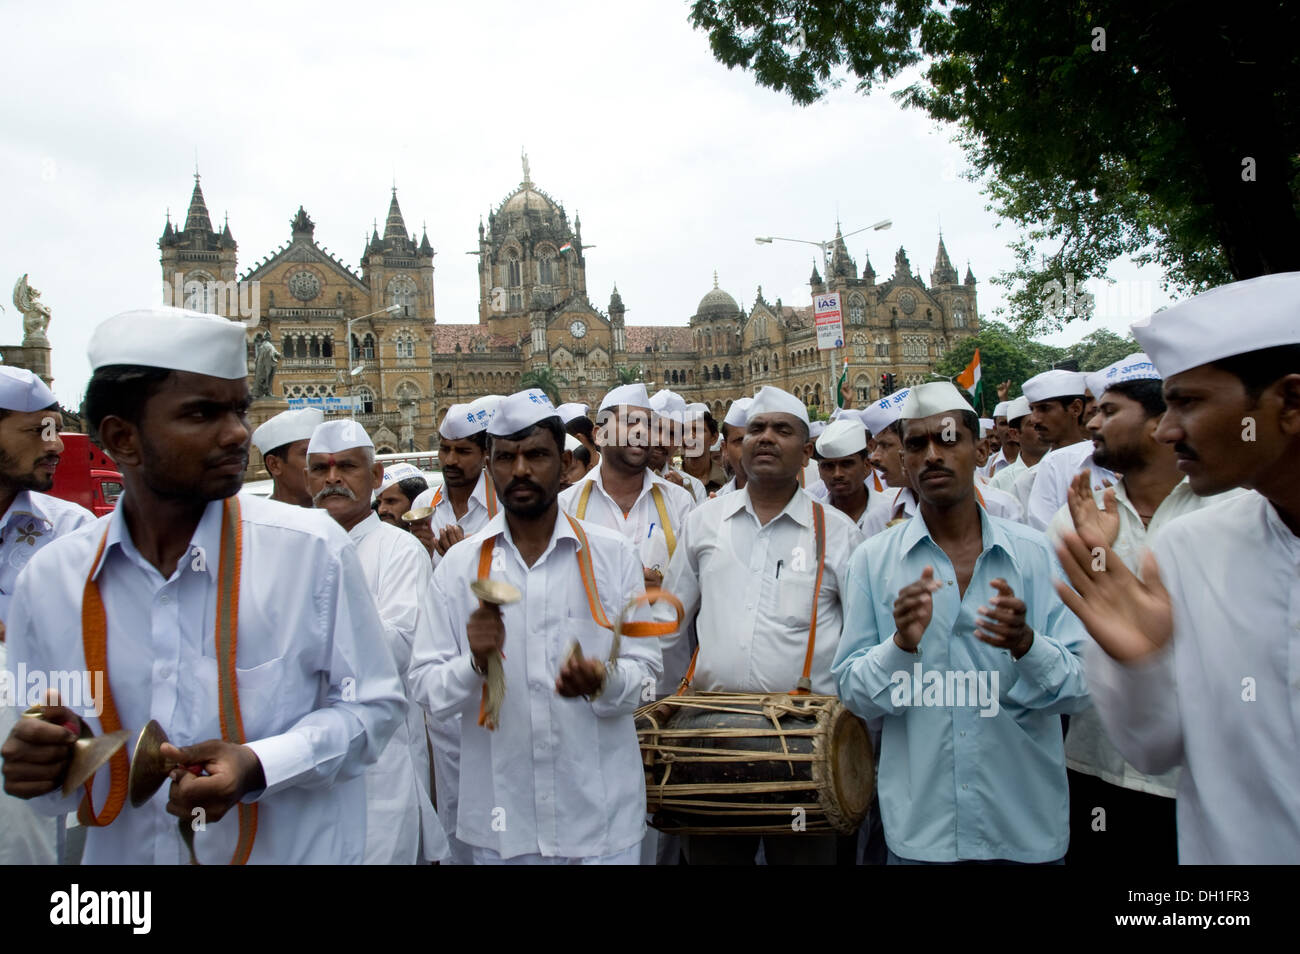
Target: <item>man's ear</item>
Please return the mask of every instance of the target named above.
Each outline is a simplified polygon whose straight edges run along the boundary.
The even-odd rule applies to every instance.
[[[373,480],[372,489],[376,490],[381,486],[383,477],[384,469],[383,463],[375,462],[372,466],[371,471]]]
[[[1278,391],[1282,401],[1279,410],[1279,425],[1284,433],[1290,436],[1300,435],[1300,374],[1288,374],[1272,386]]]
[[[282,460],[276,455],[263,456],[263,463],[266,469],[272,478],[277,478],[285,472],[285,466]]]
[[[139,430],[135,425],[120,416],[108,415],[99,424],[99,443],[106,453],[119,465],[139,466],[141,462],[139,443]]]

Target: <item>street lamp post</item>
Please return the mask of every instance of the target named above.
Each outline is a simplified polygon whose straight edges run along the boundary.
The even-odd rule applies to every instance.
[[[352,326],[354,322],[384,314],[395,315],[401,311],[402,305],[393,304],[383,309],[368,314],[347,319],[346,326],[346,346],[348,358],[349,374],[349,417],[355,420],[355,380],[364,370],[364,364],[353,366],[352,349]],[[359,352],[358,358],[362,358]]]
[[[830,250],[834,243],[834,239],[823,242],[774,236],[755,237],[756,244],[770,244],[776,241],[792,242],[813,245],[822,251],[824,280],[829,288],[830,270]],[[835,349],[828,349],[830,356],[830,386],[829,395],[833,404],[838,404],[838,390],[836,378],[836,368]],[[892,225],[892,219],[884,219],[874,224],[859,229],[844,235],[838,236],[841,240],[868,230],[880,231],[889,229]]]

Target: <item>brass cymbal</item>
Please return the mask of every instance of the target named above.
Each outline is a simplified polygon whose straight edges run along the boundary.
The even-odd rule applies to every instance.
[[[129,737],[129,731],[119,730],[96,738],[86,722],[81,720],[81,735],[74,744],[71,759],[61,790],[64,797],[68,796],[87,781],[123,747]],[[44,715],[43,707],[35,706],[23,712],[24,717],[42,719]]]
[[[128,779],[128,793],[133,807],[140,807],[149,801],[167,779],[174,764],[163,758],[160,747],[169,741],[168,736],[156,720],[151,720],[140,732],[131,761]]]
[[[472,581],[470,585],[471,593],[484,602],[497,605],[506,605],[516,603],[523,597],[519,589],[507,581],[486,579]]]
[[[412,509],[401,515],[401,520],[408,523],[417,522],[428,518],[433,514],[434,509],[426,506]]]

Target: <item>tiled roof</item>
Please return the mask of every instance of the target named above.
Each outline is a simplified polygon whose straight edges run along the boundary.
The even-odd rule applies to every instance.
[[[656,341],[666,343],[670,352],[691,352],[695,350],[691,329],[686,326],[643,326],[625,325],[625,336],[628,353],[644,353],[647,347],[655,347]]]
[[[519,343],[508,336],[500,335],[488,335],[482,325],[476,324],[435,324],[435,352],[441,354],[454,353],[456,346],[460,345],[463,353],[471,353],[474,340],[488,337],[487,346],[489,351],[516,346]]]

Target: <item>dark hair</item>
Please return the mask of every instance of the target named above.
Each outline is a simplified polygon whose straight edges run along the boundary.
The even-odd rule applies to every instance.
[[[1257,401],[1264,390],[1281,378],[1289,374],[1300,373],[1300,344],[1288,344],[1235,355],[1211,362],[1211,366],[1234,375],[1239,379],[1252,399]]]
[[[519,442],[526,439],[539,429],[545,430],[552,435],[559,451],[562,455],[565,448],[565,432],[563,423],[558,416],[552,416],[543,419],[528,427],[508,435],[493,435],[494,439],[506,440],[512,442]]]
[[[105,417],[115,416],[139,425],[144,406],[161,388],[172,372],[168,369],[129,365],[110,365],[95,369],[88,384],[82,404],[82,414],[91,440],[100,445],[99,427]]]
[[[1063,409],[1068,413],[1070,405],[1076,400],[1080,401],[1085,409],[1088,403],[1086,395],[1077,395],[1049,398],[1048,401],[1060,403]],[[1078,417],[1078,423],[1082,425],[1084,422],[1084,415],[1085,411],[1081,411]]]
[[[57,411],[61,412],[62,410],[56,399],[54,403],[44,408],[39,409],[39,411]],[[0,408],[0,421],[3,420],[12,413],[9,409]]]
[[[719,432],[719,427],[717,422],[709,411],[706,410],[703,415],[703,418],[710,434],[716,436]]]
[[[1119,382],[1106,388],[1109,391],[1114,391],[1142,405],[1146,418],[1157,417],[1164,413],[1167,406],[1163,396],[1163,384],[1161,380],[1144,379],[1131,381]],[[1099,394],[1098,401],[1102,400]]]
[[[282,461],[287,461],[288,448],[295,442],[291,441],[278,446],[263,453],[263,460],[269,457],[274,456],[278,458]]]
[[[580,415],[569,420],[564,426],[565,432],[576,437],[585,437],[589,440],[593,440],[594,429],[595,427],[591,419],[584,415]]]
[[[412,501],[421,493],[428,489],[428,485],[426,479],[422,476],[413,476],[397,481],[397,486],[408,500]]]
[[[590,467],[591,461],[590,451],[584,444],[580,444],[572,452],[574,459],[580,462],[585,467]]]

